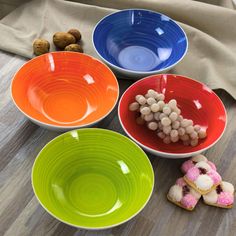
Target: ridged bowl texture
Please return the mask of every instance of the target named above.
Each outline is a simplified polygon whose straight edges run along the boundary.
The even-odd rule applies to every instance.
[[[12,98],[19,110],[25,114],[29,118],[39,124],[49,127],[74,128],[86,126],[94,123],[100,120],[110,113],[117,101],[119,93],[118,83],[114,75],[108,67],[96,59],[85,54],[70,52],[53,52],[35,58],[29,61],[21,67],[15,75],[12,82]]]
[[[138,9],[129,9],[116,12],[103,18],[96,26],[93,33],[93,39],[94,47],[100,57],[103,60],[114,69],[121,73],[125,73],[131,76],[158,73],[171,68],[183,58],[187,51],[188,45],[187,36],[181,27],[169,17],[159,13],[148,10]]]
[[[145,153],[133,141],[122,135],[112,131],[102,129],[90,128],[75,130],[65,133],[57,137],[46,145],[38,155],[35,161],[32,171],[32,183],[35,194],[42,206],[52,215],[64,223],[81,228],[93,229],[108,228],[122,223],[130,219],[134,216],[145,206],[151,195],[154,184],[154,176],[152,167]]]
[[[226,126],[227,119],[225,107],[219,97],[209,88],[204,84],[190,78],[181,75],[165,74],[160,74],[147,77],[136,82],[129,87],[124,93],[120,100],[119,104],[118,113],[121,124],[128,135],[145,149],[158,156],[173,158],[179,158],[188,157],[203,151],[214,145],[220,138],[223,134]],[[158,137],[155,131],[151,131],[144,125],[139,125],[135,122],[138,115],[136,112],[129,111],[129,104],[135,101],[135,96],[139,94],[145,94],[149,88],[165,94],[165,103],[172,99],[176,99],[178,106],[181,110],[183,117],[188,119],[192,119],[194,123],[199,125],[207,131],[207,138],[200,140],[198,145],[194,147],[190,146],[184,146],[181,142],[166,144]]]

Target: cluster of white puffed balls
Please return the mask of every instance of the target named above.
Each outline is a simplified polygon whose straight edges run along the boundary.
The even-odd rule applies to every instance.
[[[164,94],[159,93],[152,89],[149,89],[145,95],[137,95],[134,100],[137,100],[129,105],[129,110],[139,112],[140,116],[136,120],[137,123],[141,125],[146,123],[146,124],[149,129],[157,132],[158,137],[162,139],[164,143],[168,144],[172,142],[174,143],[180,140],[186,145],[197,146],[199,139],[203,139],[207,136],[206,131],[196,124],[194,125],[192,120],[183,118],[181,114],[181,110],[178,108],[176,100],[174,98],[167,103],[164,102],[165,98]]]

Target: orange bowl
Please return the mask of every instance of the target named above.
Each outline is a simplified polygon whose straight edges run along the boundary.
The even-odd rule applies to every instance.
[[[20,111],[35,123],[46,128],[61,131],[83,127],[87,127],[93,125],[101,120],[111,112],[117,102],[119,94],[119,86],[115,76],[108,67],[98,60],[85,54],[70,52],[55,52],[42,55],[31,60],[24,64],[15,75],[12,81],[11,89],[13,101]]]

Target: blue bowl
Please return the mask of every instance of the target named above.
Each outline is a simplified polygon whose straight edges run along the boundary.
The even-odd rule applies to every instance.
[[[109,15],[100,20],[95,27],[93,34],[93,43],[96,51],[103,61],[109,65],[116,72],[132,77],[141,77],[153,74],[165,72],[174,66],[183,59],[187,51],[188,45],[187,37],[183,29],[174,21],[167,16],[153,11],[140,9],[127,9]]]

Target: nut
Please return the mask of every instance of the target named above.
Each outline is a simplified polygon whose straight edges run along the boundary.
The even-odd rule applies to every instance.
[[[80,41],[81,39],[81,34],[79,30],[75,29],[71,29],[67,32],[73,35],[77,41]]]
[[[53,42],[57,48],[58,47],[60,49],[64,49],[67,45],[74,44],[76,41],[76,39],[72,34],[63,32],[58,32],[53,35]]]
[[[33,42],[33,49],[34,53],[36,56],[41,55],[45,53],[48,53],[50,48],[50,44],[47,40],[43,39],[39,39],[41,38],[37,39]]]
[[[66,51],[70,51],[79,52],[83,53],[83,50],[81,46],[77,44],[71,44],[67,46],[66,46],[64,50]]]

